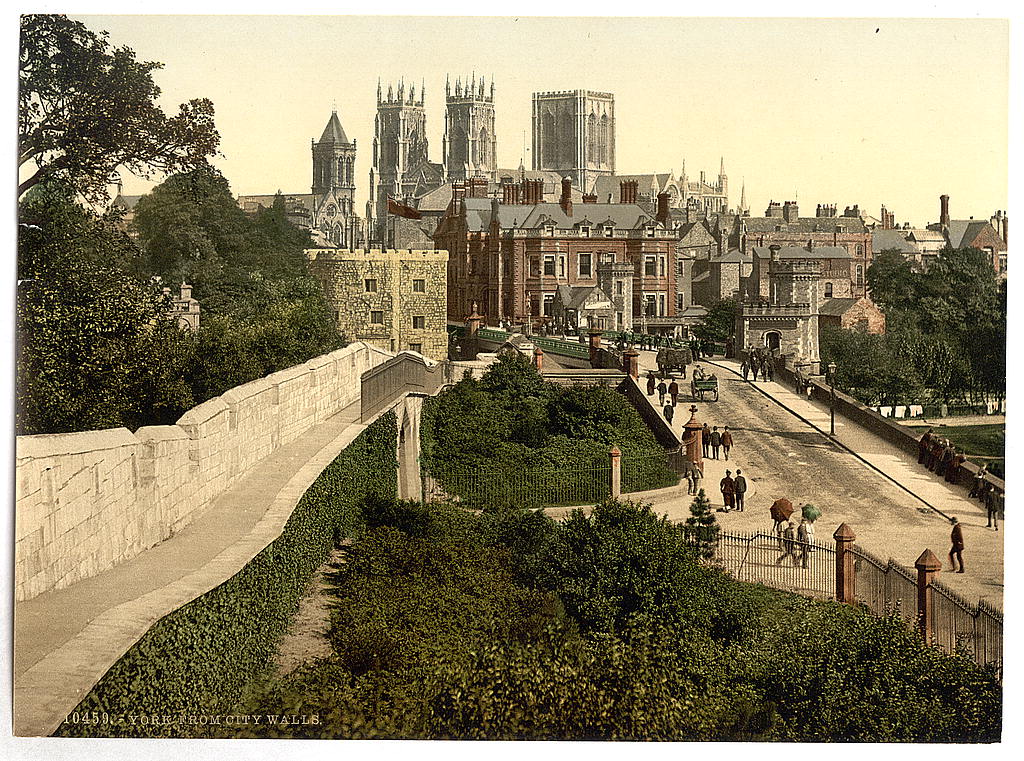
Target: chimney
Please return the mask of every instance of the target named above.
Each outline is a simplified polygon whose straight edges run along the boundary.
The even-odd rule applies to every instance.
[[[582,198],[584,204],[597,204],[597,194],[584,194]]]
[[[180,296],[181,300],[186,301],[190,300],[192,297],[192,286],[183,281],[180,288]]]
[[[948,228],[950,220],[949,213],[949,196],[945,194],[940,196],[940,213],[939,224],[944,228]]]
[[[572,197],[571,191],[572,189],[572,180],[568,177],[564,177],[561,184],[562,188],[559,204],[566,215],[572,218],[573,214]]]
[[[502,203],[508,205],[514,203],[514,193],[512,184],[503,182],[501,186],[502,190]]]
[[[794,201],[785,202],[782,212],[783,219],[788,223],[795,223],[798,219],[799,216],[798,211],[798,204]]]
[[[669,194],[666,192],[662,192],[657,194],[657,211],[656,220],[668,228],[669,222]]]
[[[1004,210],[1002,218],[1002,229],[1001,233],[1004,243],[1008,245],[1008,216]]]
[[[637,201],[638,185],[638,181],[634,180],[626,180],[620,182],[620,204],[635,204]]]
[[[452,201],[456,206],[465,196],[465,185],[461,182],[452,182]]]
[[[769,218],[781,218],[783,215],[781,205],[777,202],[771,201],[764,215]]]

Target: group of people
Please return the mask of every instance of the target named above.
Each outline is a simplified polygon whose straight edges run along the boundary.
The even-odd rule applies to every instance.
[[[967,458],[965,453],[954,446],[948,438],[944,439],[933,434],[930,427],[919,440],[919,453],[918,462],[953,485],[958,485],[961,475],[961,467]],[[998,520],[1002,516],[1004,496],[988,478],[988,467],[984,464],[974,477],[967,497],[983,502],[986,508],[987,518],[987,527],[998,531]]]
[[[723,454],[725,460],[729,460],[729,453],[734,444],[733,436],[728,426],[724,426],[724,430],[720,432],[717,426],[710,426],[705,422],[702,428],[702,435],[701,440],[704,459],[721,459]]]
[[[774,377],[774,361],[772,356],[764,350],[748,347],[744,357],[741,363],[741,371],[744,381],[748,380],[749,375],[751,380],[756,382],[759,373],[764,381],[772,381]]]
[[[780,565],[789,557],[795,566],[808,567],[809,554],[812,550],[815,537],[814,528],[814,522],[802,516],[798,525],[791,517],[788,521],[775,520],[774,532],[777,537],[781,553],[775,564]]]
[[[730,512],[734,510],[740,512],[744,511],[745,507],[744,501],[747,488],[746,480],[739,468],[737,468],[735,478],[732,477],[730,470],[726,470],[725,475],[720,482],[720,490],[722,494],[724,506],[722,512]]]

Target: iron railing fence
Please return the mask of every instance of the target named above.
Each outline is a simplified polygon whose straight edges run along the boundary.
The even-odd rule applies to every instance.
[[[835,599],[835,549],[815,542],[808,543],[785,539],[777,535],[766,533],[743,534],[720,532],[711,560],[736,580],[757,583],[821,599]]]
[[[999,672],[1002,666],[1002,614],[982,601],[974,606],[940,582],[932,582],[931,628],[933,644],[947,652],[966,651],[980,665],[992,664]]]
[[[917,608],[917,588],[916,573],[907,569],[893,560],[884,561],[861,547],[855,545],[852,551],[854,556],[855,594],[857,600],[878,616],[897,615],[909,625],[916,624]]]

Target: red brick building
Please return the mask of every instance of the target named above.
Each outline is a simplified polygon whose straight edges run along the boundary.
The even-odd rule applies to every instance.
[[[597,203],[595,195],[583,196],[583,203],[574,203],[570,181],[566,178],[559,203],[543,202],[543,186],[536,180],[525,179],[519,184],[504,183],[501,200],[487,198],[483,189],[456,187],[450,207],[439,223],[434,238],[436,247],[449,250],[448,313],[450,320],[462,320],[472,311],[473,302],[491,324],[501,319],[539,322],[551,319],[558,287],[599,287],[611,298],[615,324],[604,326],[610,329],[632,329],[634,317],[674,317],[677,312],[677,235],[669,223],[667,195],[659,198],[658,210],[653,216],[636,203],[636,183],[621,185],[619,203]]]
[[[735,242],[742,253],[747,254],[752,248],[776,245],[787,247],[843,248],[849,253],[852,295],[859,297],[866,295],[866,274],[873,258],[871,232],[865,225],[857,206],[847,207],[842,216],[837,216],[835,205],[817,205],[815,217],[800,217],[798,205],[794,200],[782,204],[771,202],[763,217],[744,216],[736,218]]]
[[[1005,277],[1007,268],[1008,232],[1008,218],[1004,211],[996,211],[990,219],[975,220],[973,217],[967,220],[954,220],[949,217],[949,195],[941,195],[940,200],[940,220],[938,224],[928,226],[929,230],[940,231],[944,236],[948,245],[952,248],[975,248],[981,250],[990,258],[994,270],[997,275]]]

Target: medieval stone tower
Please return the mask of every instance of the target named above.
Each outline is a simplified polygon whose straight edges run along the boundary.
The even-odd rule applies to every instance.
[[[587,194],[591,191],[597,176],[615,174],[615,127],[614,94],[577,89],[576,91],[534,93],[532,124],[533,170],[555,170],[563,177],[569,176],[575,185]]]
[[[356,157],[356,142],[347,138],[336,111],[332,111],[331,116],[319,140],[312,142],[312,162],[313,228],[319,230],[326,239],[339,246],[346,247],[356,245],[360,236],[360,221],[354,205],[355,195],[354,169]]]
[[[373,159],[370,177],[370,197],[367,217],[372,216],[378,222],[386,218],[388,196],[400,201],[413,193],[415,183],[415,172],[428,160],[428,148],[424,102],[424,89],[421,85],[418,97],[413,84],[407,92],[403,81],[396,88],[389,84],[385,98],[378,82]]]
[[[446,180],[464,180],[473,177],[482,177],[491,182],[497,182],[496,140],[494,100],[495,90],[493,79],[488,89],[482,77],[477,82],[475,74],[463,84],[458,78],[453,90],[446,80],[446,106],[443,160]]]

